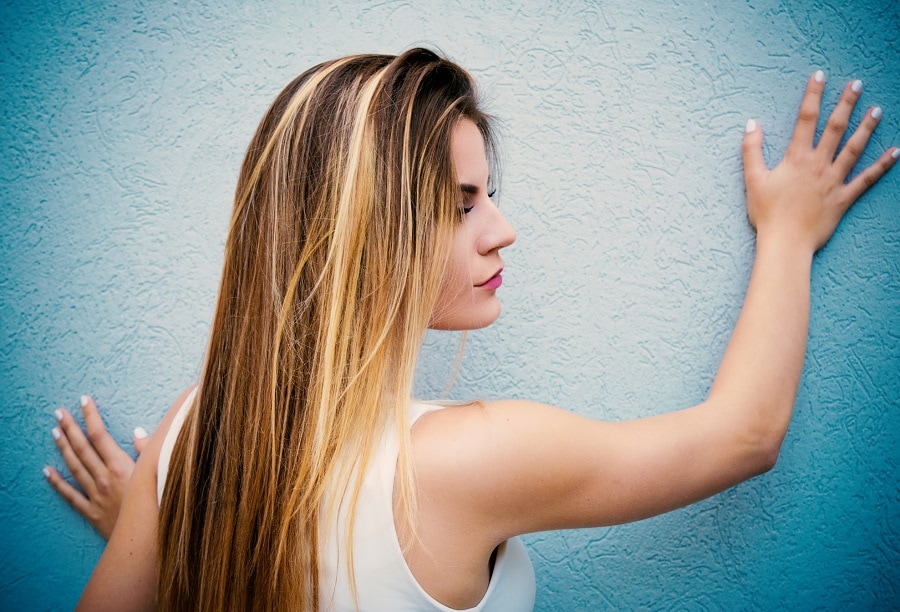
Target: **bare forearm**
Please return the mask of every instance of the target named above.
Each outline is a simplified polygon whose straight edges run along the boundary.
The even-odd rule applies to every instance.
[[[808,331],[812,251],[783,234],[761,232],[758,237],[756,257],[744,305],[709,395],[709,402],[729,411],[754,435],[758,435],[766,450],[776,453],[789,424],[802,370]]]
[[[780,164],[768,171],[762,155],[762,129],[753,121],[748,122],[743,145],[748,217],[757,231],[757,254],[745,303],[707,401],[726,418],[727,425],[761,450],[761,467],[772,466],[790,419],[802,369],[808,330],[811,262],[813,254],[828,241],[848,207],[900,158],[897,148],[885,151],[877,162],[860,171],[850,182],[844,183],[882,115],[870,108],[842,151],[838,148],[863,85],[858,81],[847,84],[817,143],[814,143],[825,76],[820,70],[809,79],[792,140]]]

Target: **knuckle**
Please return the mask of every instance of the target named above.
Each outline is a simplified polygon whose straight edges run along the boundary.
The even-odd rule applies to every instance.
[[[818,108],[809,105],[803,104],[799,110],[798,117],[799,121],[804,122],[814,122],[818,120]]]
[[[105,476],[99,476],[95,481],[95,485],[97,490],[99,494],[103,495],[107,495],[111,489],[111,485],[109,479]]]
[[[81,437],[70,440],[70,445],[75,453],[78,455],[83,455],[87,451],[88,445],[85,439]]]
[[[830,118],[826,124],[826,128],[833,133],[838,134],[843,134],[846,130],[848,126],[847,122],[845,120],[833,118]]]
[[[863,152],[863,148],[860,144],[853,141],[849,141],[845,147],[845,151],[854,159],[859,158]]]
[[[96,446],[101,443],[104,439],[107,431],[100,429],[92,429],[88,431],[88,439],[91,441],[92,445]]]
[[[110,466],[110,475],[114,478],[118,480],[125,480],[128,476],[128,471],[126,467],[117,463],[116,465]]]

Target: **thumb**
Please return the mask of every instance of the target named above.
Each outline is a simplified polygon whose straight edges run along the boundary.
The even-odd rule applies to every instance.
[[[757,177],[765,173],[767,170],[762,152],[762,148],[763,136],[761,127],[755,120],[751,119],[747,121],[742,147],[745,181],[748,184]]]
[[[139,426],[134,429],[133,434],[133,443],[136,450],[139,455],[140,455],[146,446],[149,440],[146,430],[142,427]]]

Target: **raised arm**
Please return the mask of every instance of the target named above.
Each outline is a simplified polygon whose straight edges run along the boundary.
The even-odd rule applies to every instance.
[[[756,257],[745,304],[709,395],[709,402],[758,415],[760,434],[768,440],[773,464],[787,428],[800,378],[806,345],[809,313],[810,272],[813,254],[828,241],[847,209],[895,163],[900,149],[890,149],[849,183],[844,182],[864,149],[882,114],[878,107],[868,109],[861,123],[839,154],[835,155],[863,86],[860,80],[847,84],[817,144],[813,146],[825,76],[819,71],[809,80],[794,134],[783,161],[772,172],[766,169],[761,152],[762,130],[750,121],[743,145],[748,215],[757,232]]]
[[[826,243],[849,206],[896,162],[900,150],[892,148],[850,182],[844,183],[880,118],[880,110],[870,109],[841,152],[834,157],[861,89],[861,82],[847,85],[817,145],[813,144],[825,76],[818,72],[809,80],[793,138],[782,162],[770,172],[763,163],[761,127],[749,121],[743,145],[749,218],[757,232],[757,251],[745,302],[707,400],[696,407],[649,418],[619,423],[600,423],[537,403],[512,401],[438,411],[424,416],[413,430],[413,449],[419,479],[421,516],[460,523],[464,531],[496,542],[515,534],[555,528],[612,524],[641,519],[697,501],[773,467],[791,416],[805,352],[809,313],[811,261],[816,250]]]

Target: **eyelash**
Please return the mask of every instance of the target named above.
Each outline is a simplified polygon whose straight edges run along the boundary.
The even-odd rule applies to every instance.
[[[474,207],[474,205],[470,206],[463,206],[462,210],[464,214],[468,214]],[[496,188],[487,193],[487,197],[492,199],[496,194]]]

